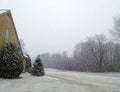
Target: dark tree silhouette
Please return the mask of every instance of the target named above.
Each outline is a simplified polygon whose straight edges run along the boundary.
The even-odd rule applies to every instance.
[[[15,78],[19,76],[23,70],[23,57],[21,49],[19,48],[17,44],[13,43],[8,43],[7,42],[6,47],[3,48],[1,57],[2,57],[1,61],[0,62],[0,77],[5,78]]]
[[[44,75],[44,71],[42,63],[40,57],[40,55],[38,55],[33,65],[32,73],[31,74],[35,76],[43,76]]]
[[[31,71],[32,64],[31,63],[31,59],[29,55],[27,54],[24,55],[25,57],[26,62],[25,67],[25,71],[30,73]]]

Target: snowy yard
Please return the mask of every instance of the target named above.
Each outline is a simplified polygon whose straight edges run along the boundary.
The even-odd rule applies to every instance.
[[[79,72],[61,71],[53,69],[45,69],[46,73],[46,76],[40,77],[31,76],[30,74],[26,73],[27,74],[23,74],[17,79],[0,79],[0,92],[120,92],[120,73],[89,73]]]

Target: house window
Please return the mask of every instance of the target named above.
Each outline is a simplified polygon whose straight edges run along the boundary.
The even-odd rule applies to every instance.
[[[9,32],[6,28],[5,37],[5,42],[8,42],[9,36]]]

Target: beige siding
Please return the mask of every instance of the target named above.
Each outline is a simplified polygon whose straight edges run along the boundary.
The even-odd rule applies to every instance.
[[[6,13],[5,15],[1,15],[0,18],[0,49],[4,46],[5,40],[5,33],[7,29],[9,31],[9,35],[8,42],[13,42],[18,44],[18,42],[16,34],[13,26],[12,21],[8,15]]]
[[[1,49],[4,47],[5,43],[5,38],[6,30],[8,30],[9,34],[8,38],[8,42],[12,42],[17,44],[20,45],[16,32],[13,22],[13,21],[10,15],[6,13],[4,14],[0,14],[0,55],[1,53]],[[25,68],[25,61],[23,63]]]

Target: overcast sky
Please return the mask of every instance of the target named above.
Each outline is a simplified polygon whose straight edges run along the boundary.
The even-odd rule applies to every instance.
[[[43,53],[47,52],[54,53],[58,52],[62,53],[63,51],[67,51],[71,55],[75,45],[79,42],[83,40],[88,36],[92,36],[92,35],[104,33],[106,35],[108,35],[110,29],[112,29],[113,23],[113,17],[120,15],[120,0],[0,0],[0,8],[3,9],[11,9],[13,17],[19,38],[23,39],[25,43],[25,47],[29,54],[33,57],[34,57],[39,53]]]

